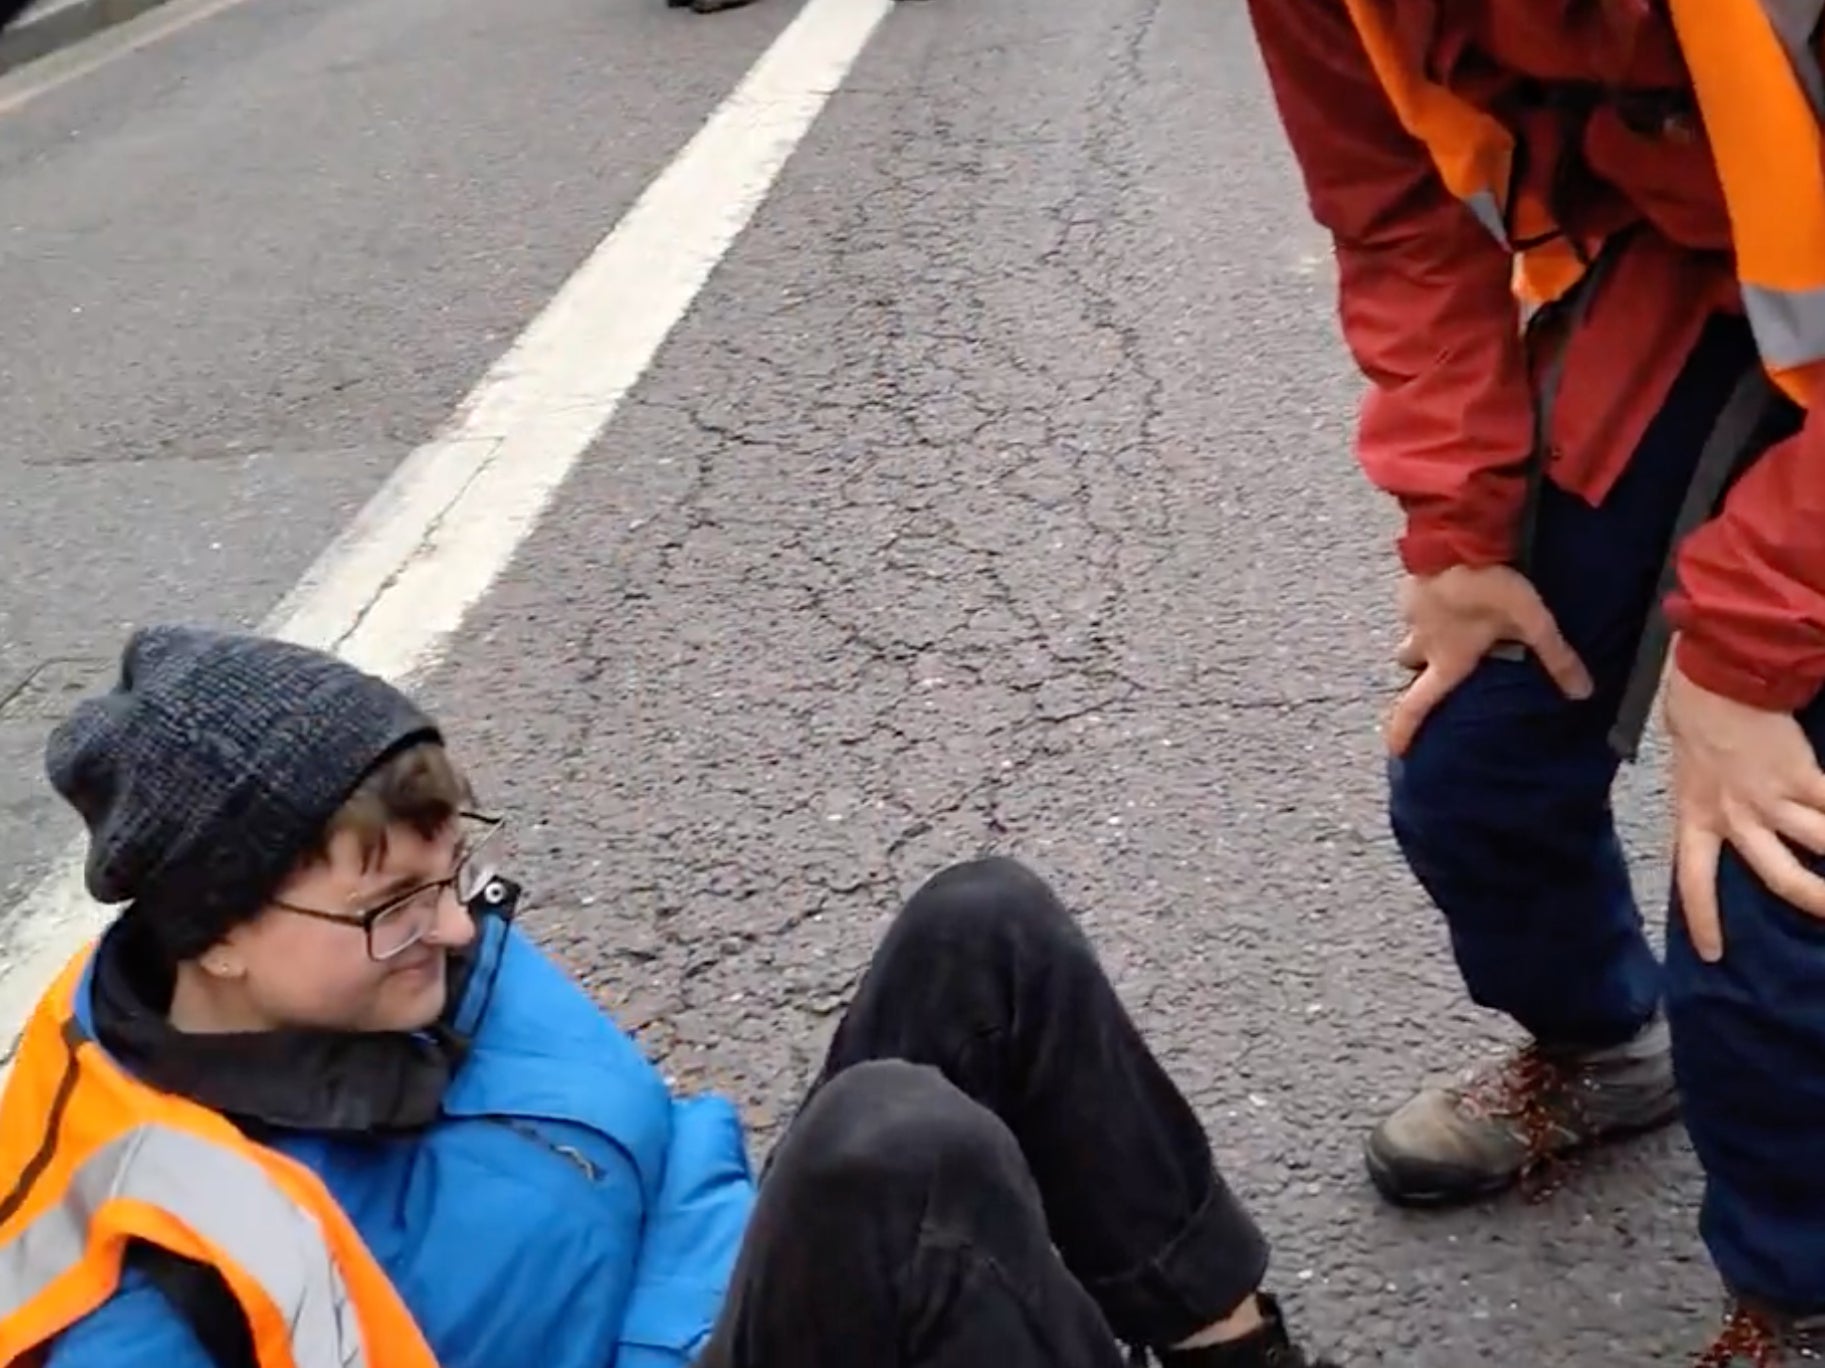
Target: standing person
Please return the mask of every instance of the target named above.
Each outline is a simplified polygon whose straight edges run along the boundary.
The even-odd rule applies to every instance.
[[[511,924],[518,892],[489,859],[497,819],[473,813],[469,787],[436,725],[403,693],[331,656],[262,638],[162,627],[132,638],[115,688],[80,705],[47,748],[51,780],[88,824],[90,891],[127,909],[49,990],[28,1026],[0,1104],[0,1363],[70,1368],[770,1368],[1123,1368],[1122,1343],[1145,1347],[1164,1368],[1308,1368],[1263,1281],[1268,1246],[1214,1166],[1202,1127],[1136,1031],[1074,921],[1040,878],[1008,859],[979,860],[941,872],[916,893],[889,929],[832,1044],[821,1077],[755,1192],[735,1112],[718,1098],[676,1098],[628,1038]]]
[[[1825,1306],[1825,924],[1825,779],[1817,759],[1825,728],[1825,425],[1808,416],[1825,378],[1825,174],[1821,165],[1820,0],[1249,0],[1266,70],[1316,217],[1334,238],[1343,333],[1368,380],[1357,445],[1367,475],[1404,510],[1401,662],[1417,673],[1387,722],[1391,823],[1410,868],[1444,915],[1470,997],[1523,1026],[1531,1042],[1459,1088],[1421,1090],[1367,1138],[1369,1173],[1391,1200],[1419,1204],[1466,1200],[1505,1187],[1572,1149],[1669,1123],[1681,1104],[1707,1179],[1701,1230],[1737,1308],[1717,1362],[1758,1337],[1793,1340]],[[1664,703],[1674,752],[1677,882],[1664,969],[1649,947],[1611,814],[1617,758],[1631,756],[1671,646]]]

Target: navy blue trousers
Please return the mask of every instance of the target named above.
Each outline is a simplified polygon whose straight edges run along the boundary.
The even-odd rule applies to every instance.
[[[1626,1040],[1663,1004],[1669,1014],[1687,1127],[1707,1176],[1701,1230],[1728,1287],[1795,1313],[1825,1312],[1825,926],[1780,901],[1729,851],[1718,879],[1727,954],[1720,965],[1704,966],[1691,950],[1675,898],[1664,968],[1650,947],[1614,825],[1609,795],[1618,766],[1606,739],[1647,613],[1678,506],[1713,420],[1755,351],[1745,323],[1720,317],[1708,328],[1623,476],[1598,508],[1548,485],[1540,511],[1534,582],[1597,684],[1589,701],[1569,702],[1532,661],[1487,660],[1429,719],[1406,758],[1389,766],[1392,827],[1412,870],[1447,919],[1456,958],[1473,1001],[1508,1015],[1542,1041],[1599,1046]],[[1807,736],[1825,753],[1824,697],[1800,714]],[[1797,410],[1774,414],[1763,437],[1771,441],[1798,428]]]

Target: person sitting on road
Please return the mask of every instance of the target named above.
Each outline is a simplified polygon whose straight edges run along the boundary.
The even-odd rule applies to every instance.
[[[1268,1245],[1214,1166],[1204,1131],[1131,1022],[1077,925],[1041,878],[1003,857],[947,868],[916,892],[885,935],[814,1085],[756,1183],[734,1108],[716,1097],[676,1098],[630,1040],[512,923],[521,892],[489,862],[498,820],[480,815],[438,728],[404,693],[330,655],[258,637],[163,626],[134,634],[111,692],[82,702],[48,742],[48,774],[88,825],[87,886],[123,912],[48,990],[26,1028],[0,1108],[0,1361],[63,1368],[673,1368],[889,1368],[897,1363],[1007,1368],[1121,1368],[1126,1343],[1175,1368],[1306,1368],[1263,1281]]]

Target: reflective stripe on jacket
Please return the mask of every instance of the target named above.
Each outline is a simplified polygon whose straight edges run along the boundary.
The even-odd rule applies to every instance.
[[[435,1122],[418,1131],[377,1135],[271,1126],[256,1132],[267,1149],[252,1151],[264,1175],[326,1192],[372,1256],[442,1368],[685,1368],[698,1357],[719,1313],[755,1194],[739,1116],[722,1097],[675,1097],[639,1048],[557,963],[512,924],[515,892],[478,914],[479,935],[453,978],[448,1027],[466,1043]],[[78,1301],[106,1300],[54,1339],[48,1368],[212,1368],[208,1354],[168,1295],[135,1261],[112,1294],[90,1289]],[[0,1139],[0,1200],[33,1164],[58,1102],[60,1070],[15,1072]],[[97,975],[91,970],[74,989],[74,1027],[64,1028],[60,1011],[39,1014],[31,1049],[65,1062],[61,1030],[99,1040]],[[34,1180],[31,1210],[0,1211],[0,1251],[47,1202]],[[395,1368],[394,1341],[366,1333],[356,1339],[371,1366]],[[264,1304],[268,1293],[245,1290],[270,1267],[237,1254],[249,1277],[235,1295]],[[348,1258],[332,1264],[348,1291],[359,1291]],[[316,1223],[318,1238],[333,1242],[342,1222]],[[17,1338],[3,1338],[0,1364],[16,1351]]]

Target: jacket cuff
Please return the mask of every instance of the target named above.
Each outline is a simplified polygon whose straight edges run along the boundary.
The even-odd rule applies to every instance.
[[[1674,661],[1685,676],[1701,688],[1752,708],[1772,712],[1795,713],[1816,698],[1824,681],[1794,672],[1768,672],[1731,650],[1694,623],[1679,634],[1674,651]]]
[[[1500,532],[1451,523],[1436,513],[1410,513],[1406,532],[1397,540],[1397,550],[1404,569],[1410,574],[1428,578],[1458,566],[1476,568],[1509,563],[1513,554],[1513,536],[1505,530]]]

